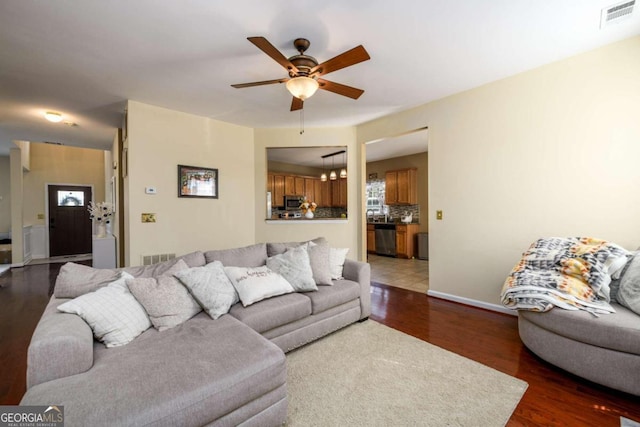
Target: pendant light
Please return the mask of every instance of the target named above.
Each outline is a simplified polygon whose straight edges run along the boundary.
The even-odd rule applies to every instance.
[[[343,152],[343,160],[344,166],[341,170],[339,175],[341,179],[346,179],[347,177],[346,163],[345,159],[345,155]]]
[[[332,168],[330,172],[329,179],[333,181],[337,179],[337,174],[335,170],[334,169],[334,157],[332,157]]]
[[[322,182],[326,182],[327,180],[327,175],[325,171],[325,159],[323,156],[323,164],[322,173],[320,177],[320,178]]]

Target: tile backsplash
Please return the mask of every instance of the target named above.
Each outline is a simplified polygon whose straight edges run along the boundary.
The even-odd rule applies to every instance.
[[[420,222],[420,205],[407,205],[405,206],[388,206],[389,211],[389,216],[395,220],[399,221],[401,217],[408,214],[412,214],[412,222]]]

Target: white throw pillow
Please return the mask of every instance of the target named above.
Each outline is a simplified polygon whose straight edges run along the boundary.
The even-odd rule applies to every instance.
[[[122,272],[117,280],[104,287],[64,303],[57,307],[59,311],[78,315],[89,324],[96,338],[108,347],[115,347],[125,345],[150,327],[151,323],[144,309],[132,295],[126,285],[125,280],[134,278],[129,273]]]
[[[209,315],[211,318],[216,319],[229,312],[230,307],[239,301],[239,296],[231,282],[225,273],[223,264],[219,261],[215,261],[204,266],[192,268],[175,273],[174,276],[180,280],[191,293],[196,300]]]
[[[225,272],[231,281],[239,296],[242,303],[245,307],[264,299],[284,294],[294,292],[294,287],[279,274],[271,270],[266,265],[252,268],[244,267],[224,267]]]
[[[281,275],[290,283],[297,292],[301,292],[314,291],[318,290],[313,277],[313,272],[310,263],[310,258],[305,245],[287,249],[285,253],[269,257],[265,263],[268,268]]]
[[[329,261],[330,265],[331,277],[334,280],[338,280],[343,279],[343,268],[349,248],[330,248],[329,255]]]

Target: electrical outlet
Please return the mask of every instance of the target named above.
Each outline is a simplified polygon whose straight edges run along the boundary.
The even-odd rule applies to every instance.
[[[436,213],[436,219],[438,220],[442,220],[443,218],[443,211],[441,210],[437,210]]]

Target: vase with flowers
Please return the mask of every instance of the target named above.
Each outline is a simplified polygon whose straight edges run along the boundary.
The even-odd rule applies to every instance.
[[[314,213],[317,207],[317,203],[309,201],[306,197],[300,200],[301,203],[299,207],[307,219],[311,219],[314,217]]]
[[[96,203],[92,201],[88,206],[88,210],[90,214],[90,218],[96,225],[96,233],[97,237],[104,237],[108,234],[111,234],[111,223],[114,212],[113,204],[106,202],[100,202]]]

